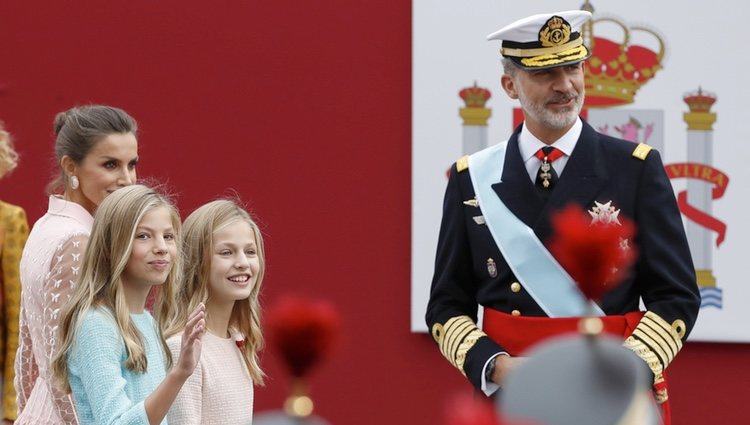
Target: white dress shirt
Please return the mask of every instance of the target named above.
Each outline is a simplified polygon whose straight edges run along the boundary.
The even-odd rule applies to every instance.
[[[518,138],[520,153],[532,182],[536,182],[537,174],[542,162],[534,155],[538,150],[544,147],[551,146],[563,152],[564,156],[551,163],[558,176],[562,176],[562,173],[572,152],[576,145],[582,130],[582,122],[580,118],[577,118],[573,126],[560,138],[551,145],[547,145],[541,141],[528,130],[526,125],[523,126]]]

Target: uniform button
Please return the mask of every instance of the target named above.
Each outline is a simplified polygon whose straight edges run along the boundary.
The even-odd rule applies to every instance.
[[[513,310],[512,310],[511,314],[514,316],[520,316],[521,314],[519,310],[515,309]]]
[[[521,286],[519,282],[513,282],[510,287],[512,292],[517,293],[521,290]]]

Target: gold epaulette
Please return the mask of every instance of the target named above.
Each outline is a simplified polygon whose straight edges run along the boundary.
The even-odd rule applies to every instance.
[[[636,147],[632,153],[632,156],[641,160],[645,160],[649,153],[653,148],[650,146],[644,143],[639,143]]]
[[[647,311],[631,335],[626,339],[624,346],[633,351],[646,362],[654,375],[654,386],[664,381],[663,373],[682,347],[682,338],[686,335],[685,323],[678,319],[671,325],[655,313]],[[667,399],[667,395],[663,393],[663,400]]]
[[[480,338],[487,335],[480,330],[469,316],[463,315],[450,318],[445,324],[435,323],[432,327],[432,335],[435,341],[439,346],[442,354],[446,358],[465,376],[464,365],[468,351],[473,347]]]
[[[456,163],[457,172],[461,172],[469,168],[468,159],[468,155],[465,155],[457,160]]]

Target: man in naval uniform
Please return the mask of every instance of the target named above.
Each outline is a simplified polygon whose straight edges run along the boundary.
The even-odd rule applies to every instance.
[[[459,160],[452,166],[445,196],[433,278],[426,316],[427,324],[443,355],[479,390],[489,396],[499,389],[507,372],[521,360],[517,357],[530,345],[546,337],[576,329],[577,317],[593,312],[602,317],[606,331],[621,336],[624,346],[635,352],[651,372],[655,398],[660,403],[667,399],[664,371],[677,354],[696,321],[700,300],[694,270],[680,215],[671,186],[658,153],[645,144],[637,144],[600,134],[578,117],[584,102],[584,62],[591,54],[580,35],[580,27],[592,17],[589,12],[576,10],[536,15],[517,21],[488,36],[488,40],[502,40],[503,72],[500,84],[510,98],[519,100],[526,119],[507,140]],[[553,232],[549,217],[572,202],[590,213],[594,220],[617,225],[621,216],[633,221],[638,229],[633,241],[623,241],[623,247],[634,246],[638,256],[629,276],[596,305],[590,305],[544,245]],[[484,307],[483,329],[477,327],[478,304]],[[639,311],[639,299],[643,300],[646,311]]]

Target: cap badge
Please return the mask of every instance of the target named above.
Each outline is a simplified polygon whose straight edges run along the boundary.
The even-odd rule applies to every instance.
[[[539,33],[539,40],[543,47],[551,47],[561,45],[566,43],[570,40],[571,30],[570,24],[562,18],[558,16],[552,16],[546,23]]]

